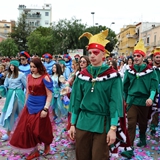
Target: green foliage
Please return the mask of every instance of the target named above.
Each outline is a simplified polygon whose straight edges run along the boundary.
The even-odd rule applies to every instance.
[[[67,49],[77,49],[82,48],[81,45],[81,44],[78,39],[79,37],[84,31],[87,25],[81,24],[81,20],[78,20],[73,17],[71,20],[66,20],[68,19],[60,20],[56,25],[54,22],[52,29],[53,27],[53,31],[54,47],[54,54],[63,53],[67,52]]]
[[[10,35],[11,38],[13,38],[18,47],[18,50],[21,51],[23,50],[28,51],[27,42],[27,38],[30,34],[32,30],[31,26],[26,22],[26,15],[24,14],[22,14],[18,20],[18,23],[17,21],[15,28],[14,26],[13,31]]]
[[[18,52],[18,48],[13,39],[9,38],[5,40],[3,40],[0,44],[0,52],[2,56],[16,56]]]
[[[38,28],[30,34],[31,35],[27,37],[27,42],[28,40],[27,44],[30,54],[35,54],[41,56],[45,53],[47,52],[53,54],[53,30],[50,28],[42,27],[40,27]]]
[[[27,23],[26,15],[22,14],[13,30],[13,31],[10,35],[10,36],[14,41],[18,47],[19,52],[20,51],[24,50],[29,52],[31,54],[36,54],[40,56],[41,56],[45,53],[48,52],[52,54],[63,54],[67,52],[67,49],[82,49],[84,50],[84,54],[86,54],[86,47],[88,44],[88,40],[87,38],[83,38],[79,41],[79,36],[83,34],[85,32],[89,32],[94,35],[102,31],[103,30],[107,29],[106,26],[100,26],[102,25],[97,26],[87,27],[87,25],[81,23],[81,20],[77,19],[74,17],[69,20],[66,19],[60,20],[56,23],[53,23],[52,26],[48,27],[49,28],[44,27],[40,27],[36,29],[31,26]],[[106,49],[111,52],[113,49],[117,41],[115,32],[114,32],[110,29],[109,28],[109,33],[107,39],[111,42],[106,45]],[[32,30],[35,29],[34,31]]]

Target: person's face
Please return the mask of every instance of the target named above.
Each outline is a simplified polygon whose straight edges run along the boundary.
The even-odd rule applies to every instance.
[[[13,73],[14,69],[14,65],[11,64],[10,67],[10,69]]]
[[[90,61],[93,66],[101,66],[103,62],[102,58],[103,59],[105,55],[105,53],[98,49],[89,49],[88,51],[89,55],[89,59]]]
[[[136,53],[133,55],[134,59],[134,64],[139,65],[141,65],[143,62],[143,56],[141,54],[137,53]]]
[[[109,66],[112,66],[112,62],[109,62]]]
[[[72,63],[72,69],[75,70],[76,68],[76,64],[74,63]]]
[[[50,62],[50,59],[48,58],[44,58],[45,62],[48,63]]]
[[[160,64],[160,54],[159,54],[153,57],[153,59],[154,63],[159,66]]]
[[[151,58],[149,58],[147,59],[149,64],[153,63],[152,62]]]
[[[53,73],[56,73],[56,65],[53,65],[52,69]]]
[[[38,69],[37,68],[33,62],[31,62],[30,65],[30,69],[32,74],[37,74],[38,73]]]
[[[80,66],[81,70],[87,67],[87,60],[86,62],[85,58],[82,57],[79,62],[80,64]]]
[[[130,58],[128,61],[128,65],[132,65],[132,60]]]
[[[21,64],[23,65],[28,63],[28,59],[24,56],[21,56],[20,59]]]

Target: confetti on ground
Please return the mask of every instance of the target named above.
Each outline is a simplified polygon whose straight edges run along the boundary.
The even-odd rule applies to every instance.
[[[76,160],[75,157],[75,142],[71,141],[68,136],[68,132],[65,130],[67,123],[67,118],[64,118],[61,123],[58,124],[52,123],[53,127],[54,139],[51,145],[50,144],[51,148],[50,154],[46,156],[42,156],[43,152],[43,144],[39,146],[39,150],[41,155],[38,160]],[[138,142],[138,135],[139,137],[138,131],[138,127],[136,131],[136,132],[135,147],[134,151],[135,155],[132,159],[133,160],[160,160],[160,122],[159,125],[156,131],[156,135],[151,137],[149,129],[147,132],[147,146],[144,148],[140,148],[136,147],[136,145]],[[29,153],[22,154],[20,153],[14,153],[14,152],[9,145],[8,142],[0,142],[0,160],[24,160],[25,158]],[[127,160],[119,155],[118,158],[115,158],[111,157],[111,160]],[[1,133],[6,133],[5,129],[0,128]],[[0,99],[0,107],[3,103]]]

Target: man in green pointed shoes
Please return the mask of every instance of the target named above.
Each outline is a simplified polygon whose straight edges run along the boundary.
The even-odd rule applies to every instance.
[[[148,115],[150,108],[151,107],[155,96],[158,90],[158,78],[156,72],[152,69],[150,65],[143,64],[143,60],[145,56],[146,52],[146,47],[145,49],[143,40],[140,40],[137,44],[134,49],[133,55],[134,59],[134,66],[130,67],[130,69],[125,72],[125,74],[123,84],[124,88],[125,100],[127,104],[127,111],[128,127],[128,131],[131,144],[133,147],[136,131],[136,126],[138,122],[139,132],[139,136],[140,140],[137,144],[138,147],[142,147],[146,146],[146,134],[148,119]],[[126,152],[125,152],[121,154],[123,155],[128,153]]]
[[[71,127],[69,131],[70,138],[73,140],[76,140],[76,144],[75,148],[76,152],[76,160],[104,160],[109,159],[109,146],[115,142],[116,138],[116,130],[118,122],[119,117],[123,117],[122,82],[120,77],[117,71],[107,65],[103,65],[103,60],[106,54],[105,45],[109,42],[106,38],[108,34],[108,29],[98,34],[94,35],[87,32],[83,34],[79,37],[81,38],[85,36],[89,39],[89,43],[87,47],[89,57],[91,64],[85,69],[80,72],[77,76],[74,82],[71,95],[69,110],[72,114],[71,121]]]

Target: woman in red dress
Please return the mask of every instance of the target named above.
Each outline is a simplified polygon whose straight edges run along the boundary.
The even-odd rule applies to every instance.
[[[26,101],[25,105],[13,134],[10,141],[11,146],[17,148],[22,151],[29,151],[33,150],[32,151],[28,157],[25,159],[29,160],[40,156],[40,154],[37,147],[38,144],[44,143],[45,148],[44,149],[44,155],[48,154],[50,151],[50,144],[52,143],[53,137],[51,122],[49,116],[49,108],[52,97],[53,83],[46,71],[46,70],[41,61],[39,58],[33,58],[30,63],[31,74],[28,75],[27,80],[27,86]]]

